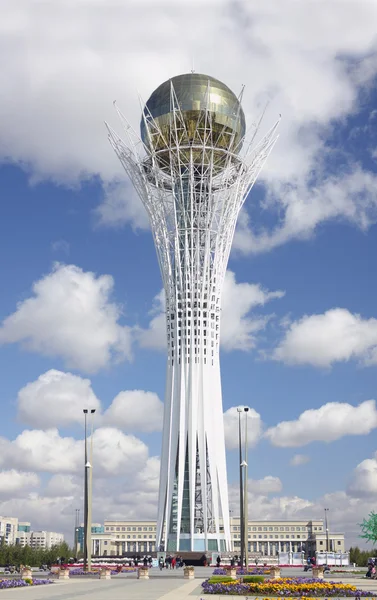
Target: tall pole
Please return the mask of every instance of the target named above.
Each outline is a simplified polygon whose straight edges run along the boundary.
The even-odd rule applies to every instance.
[[[326,551],[328,554],[329,550],[329,536],[328,523],[327,514],[329,510],[330,509],[326,508],[324,509],[325,513],[325,521],[326,539]],[[327,561],[327,556],[326,558],[326,563]]]
[[[244,491],[245,492],[244,499],[244,515],[245,531],[244,535],[245,553],[245,559],[246,571],[248,566],[248,414],[249,408],[244,406],[245,418],[245,454],[244,452],[245,460],[245,468]]]
[[[243,407],[237,407],[238,417],[238,426],[239,448],[239,473],[240,495],[240,532],[241,556],[240,555],[241,562],[241,566],[243,566],[244,552],[244,534],[243,501],[243,469],[242,446],[241,423],[241,414],[243,410]]]
[[[87,537],[86,541],[87,549],[87,563],[88,571],[91,571],[92,544],[92,494],[93,472],[93,416],[96,410],[91,408],[90,413],[91,416],[90,421],[91,436],[90,441],[90,451],[88,473],[88,510],[87,533]]]
[[[79,519],[80,509],[75,509],[75,524],[74,543],[74,554],[76,558],[78,554],[79,539],[79,535],[78,537],[80,523]]]
[[[88,463],[87,440],[87,419],[88,409],[83,409],[84,417],[84,482],[84,538],[83,542],[84,558],[83,567],[85,572],[87,569],[88,549],[87,545],[88,527]]]

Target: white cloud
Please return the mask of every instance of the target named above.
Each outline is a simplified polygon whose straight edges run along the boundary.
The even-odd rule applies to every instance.
[[[364,171],[357,165],[352,167],[349,173],[345,174],[341,172],[336,176],[327,177],[314,186],[307,181],[300,182],[295,185],[290,182],[275,182],[269,186],[269,193],[263,208],[283,214],[275,228],[271,230],[255,230],[251,225],[251,219],[245,210],[242,214],[235,235],[234,248],[244,254],[262,252],[281,245],[292,239],[306,239],[312,235],[320,224],[326,221],[341,219],[351,222],[364,230],[377,220],[377,201],[375,192],[377,184],[377,175]],[[308,180],[313,177],[313,172],[308,172]]]
[[[226,446],[229,450],[238,448],[239,414],[236,407],[232,407],[224,413],[224,426],[225,442]],[[248,446],[252,447],[256,445],[261,437],[262,433],[262,423],[260,414],[256,412],[254,408],[250,408],[248,412]],[[242,420],[241,425],[241,439],[243,444],[244,418],[244,412],[240,415]]]
[[[83,440],[78,440],[71,437],[61,437],[57,429],[50,429],[46,431],[38,430],[25,430],[12,441],[0,438],[0,464],[9,466],[19,469],[29,469],[33,471],[59,474],[76,474],[81,472],[83,467],[84,445]],[[129,475],[143,468],[148,458],[148,448],[142,441],[132,435],[126,435],[118,429],[111,427],[100,427],[94,431],[93,442],[93,466],[97,476]]]
[[[377,364],[377,318],[364,319],[359,315],[350,313],[347,309],[335,308],[328,311],[323,314],[306,316],[290,324],[282,341],[274,351],[273,358],[289,364],[310,364],[317,367],[328,367],[337,362],[358,359],[365,365]]]
[[[104,226],[121,227],[130,222],[134,228],[144,230],[149,229],[149,223],[146,211],[139,197],[130,182],[119,181],[104,184],[104,199],[101,205],[94,210],[98,220],[98,224]]]
[[[40,480],[36,473],[26,472],[21,472],[14,469],[8,470],[0,471],[0,496],[3,497],[17,495],[19,492],[23,495],[29,490],[40,485]]]
[[[282,484],[281,480],[277,477],[271,476],[266,476],[262,479],[258,480],[248,480],[248,491],[253,494],[267,495],[269,494],[278,493],[282,491]]]
[[[54,427],[57,423],[61,427],[74,422],[82,423],[83,419],[82,408],[93,408],[100,412],[100,403],[92,390],[90,380],[68,373],[55,370],[50,370],[40,376],[36,381],[29,383],[19,391],[17,400],[18,406],[18,416],[21,421],[32,426],[44,428]]]
[[[131,431],[135,432],[139,431],[146,432],[161,431],[162,427],[163,413],[163,405],[156,393],[138,390],[120,392],[114,399],[104,415],[103,422],[110,425],[116,426],[126,431]]]
[[[374,400],[368,400],[355,407],[346,403],[330,402],[318,408],[304,411],[296,421],[284,421],[266,431],[264,435],[273,445],[281,447],[296,447],[303,446],[315,441],[331,442],[339,439],[347,435],[368,435],[377,425],[377,415],[376,404]]]
[[[283,297],[285,292],[279,290],[272,292],[266,290],[259,284],[237,283],[234,272],[227,270],[225,277],[222,296],[221,332],[220,342],[223,349],[227,351],[238,350],[248,351],[256,345],[256,334],[265,328],[269,317],[250,314],[252,310],[258,306],[263,306],[269,301]],[[152,318],[147,329],[135,328],[135,334],[141,346],[154,349],[166,349],[165,303],[164,294],[162,289],[154,300],[154,306],[151,312]]]
[[[165,294],[163,288],[155,297],[153,301],[153,307],[149,314],[152,317],[146,329],[135,327],[134,332],[136,339],[141,347],[159,350],[166,350],[166,334],[165,311]]]
[[[82,481],[77,477],[71,475],[61,474],[56,474],[51,477],[48,482],[44,490],[44,495],[47,497],[70,497],[81,494],[82,489]]]
[[[114,286],[113,278],[108,275],[97,276],[91,272],[85,272],[76,266],[56,264],[52,272],[33,284],[33,296],[19,303],[16,311],[5,319],[0,330],[0,344],[21,342],[26,349],[50,356],[60,356],[69,367],[79,369],[86,372],[94,372],[109,365],[112,360],[122,360],[131,356],[131,333],[128,327],[119,325],[118,320],[121,315],[120,307],[109,300]]]
[[[377,498],[377,462],[376,457],[372,459],[366,459],[357,465],[353,472],[347,487],[347,492],[350,496],[360,498],[368,497]]]
[[[263,289],[259,284],[241,283],[237,283],[234,272],[228,270],[225,277],[222,298],[221,343],[222,347],[226,350],[249,350],[255,346],[255,334],[265,327],[267,321],[267,317],[258,317],[250,315],[250,311],[257,306],[262,306],[273,299],[278,299],[284,296],[284,292],[280,291],[270,292]]]
[[[242,0],[235,5],[229,0],[205,0],[200,3],[201,17],[199,24],[196,12],[183,0],[152,3],[145,0],[124,4],[111,0],[80,0],[75,7],[75,21],[73,27],[71,3],[55,0],[53,10],[47,2],[36,11],[28,0],[5,0],[0,32],[7,61],[0,75],[2,102],[0,110],[0,157],[25,166],[34,181],[48,178],[69,184],[98,175],[106,185],[123,177],[121,167],[106,142],[103,119],[115,122],[111,103],[115,98],[137,131],[140,111],[136,90],[145,98],[163,81],[175,74],[190,71],[193,53],[198,61],[197,70],[221,78],[237,92],[242,83],[246,84],[244,103],[249,123],[258,115],[266,100],[270,100],[269,119],[281,112],[284,116],[279,144],[268,163],[265,177],[272,191],[284,190],[278,199],[274,193],[275,208],[285,214],[282,226],[271,234],[272,242],[257,234],[256,247],[276,245],[281,237],[300,234],[322,220],[349,213],[347,202],[332,210],[324,207],[314,189],[309,191],[316,201],[312,207],[320,214],[307,226],[308,174],[312,173],[327,153],[326,138],[334,119],[342,118],[357,109],[358,86],[373,79],[377,68],[374,54],[376,50],[375,29],[377,6],[368,0],[344,0],[330,3],[326,11],[314,0],[304,3],[274,0],[268,3],[253,3]],[[124,198],[107,198],[99,213],[103,221],[115,223],[131,220],[137,227],[140,215],[131,194]],[[368,213],[350,192],[351,203]],[[284,189],[287,182],[291,183],[291,192]],[[216,44],[220,31],[222,44]]]
[[[294,467],[299,466],[306,464],[310,462],[310,458],[308,455],[300,454],[295,454],[291,459],[289,464]]]

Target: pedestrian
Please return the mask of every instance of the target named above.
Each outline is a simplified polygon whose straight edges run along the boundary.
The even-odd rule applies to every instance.
[[[221,563],[221,559],[220,555],[218,555],[216,561],[218,569],[219,568]]]
[[[172,557],[171,565],[172,569],[175,569],[176,563],[176,558],[174,557]]]
[[[161,572],[164,566],[164,560],[162,556],[160,556],[159,561],[159,566]]]

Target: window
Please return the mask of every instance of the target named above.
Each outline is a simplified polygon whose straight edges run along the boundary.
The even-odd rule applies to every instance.
[[[116,531],[120,531],[120,527],[118,527],[117,526]]]
[[[262,531],[262,527],[258,527],[258,531]]]
[[[320,541],[319,544],[322,545],[323,545],[323,541]]]
[[[257,529],[258,528],[254,527],[253,526],[252,531],[257,531]]]
[[[122,527],[122,531],[126,531],[126,528],[124,527]]]
[[[341,541],[337,541],[337,545],[341,545]]]
[[[269,527],[268,529],[269,531],[273,531],[273,527]]]
[[[106,541],[104,541],[104,545],[107,545],[109,543]]]
[[[136,527],[132,527],[132,531],[136,531]]]
[[[263,531],[267,531],[267,527],[263,527]]]
[[[127,527],[127,531],[131,531],[131,527]]]

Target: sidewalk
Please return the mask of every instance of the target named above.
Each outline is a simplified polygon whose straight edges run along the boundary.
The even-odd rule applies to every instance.
[[[53,584],[26,588],[17,588],[6,590],[0,590],[0,600],[124,600],[194,600],[203,596],[201,585],[202,579],[187,580],[183,579],[158,577],[147,580],[128,579],[96,580],[87,581],[81,579],[62,581],[57,581]]]

